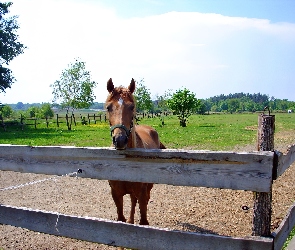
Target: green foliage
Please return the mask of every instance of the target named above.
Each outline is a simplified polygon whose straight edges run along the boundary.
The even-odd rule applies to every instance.
[[[200,102],[196,110],[198,114],[202,114],[203,115],[207,112],[209,112],[210,108],[207,106],[208,104],[209,103],[204,100],[199,100]]]
[[[35,117],[37,118],[41,118],[41,115],[40,108],[36,106],[31,106],[31,107],[27,109],[25,113],[26,113],[25,117],[29,117],[31,118]]]
[[[10,61],[14,59],[18,55],[22,53],[25,48],[25,46],[18,41],[18,36],[16,33],[19,27],[17,21],[17,16],[7,17],[9,18],[4,18],[3,16],[9,13],[8,8],[13,4],[10,2],[6,3],[0,3],[0,63],[0,92],[5,92],[5,88],[10,88],[15,79],[12,74],[12,72],[9,68],[3,67],[3,63],[4,64],[8,65]]]
[[[54,115],[54,113],[52,109],[51,110],[51,105],[49,103],[45,103],[40,106],[36,105],[34,107],[33,105],[28,108],[24,113],[25,118],[26,117],[35,118],[47,118],[45,117],[52,118]]]
[[[173,111],[174,114],[176,114],[179,120],[182,127],[186,127],[187,120],[189,116],[196,112],[197,109],[200,104],[200,100],[197,100],[194,93],[191,93],[188,89],[184,88],[183,90],[179,90],[174,93],[167,103],[169,108]]]
[[[134,94],[134,95],[136,102],[136,108],[138,112],[151,111],[153,108],[153,103],[151,99],[151,96],[150,91],[144,84],[144,79],[141,79],[140,81],[136,83],[136,88]]]
[[[229,99],[228,102],[228,111],[231,113],[235,112],[239,110],[239,107],[240,103],[238,99],[234,98],[235,99]]]
[[[8,118],[12,115],[13,111],[13,110],[10,106],[6,105],[0,105],[0,116],[1,114],[3,118]]]
[[[42,103],[41,110],[41,118],[46,118],[44,117],[52,118],[54,115],[54,113],[52,109],[50,104],[48,103],[44,103],[43,105]]]
[[[157,100],[155,101],[156,105],[155,104],[157,111],[161,111],[161,112],[170,110],[169,109],[168,105],[168,101],[172,96],[172,90],[170,89],[167,90],[169,91],[164,91],[166,92],[162,95],[157,95]]]
[[[52,93],[54,96],[54,102],[61,102],[62,108],[71,108],[75,109],[84,108],[89,108],[95,98],[93,90],[97,83],[93,81],[91,81],[90,72],[86,70],[85,63],[80,61],[79,62],[76,58],[76,62],[70,64],[68,69],[64,70],[61,75],[60,80],[55,81],[54,84],[50,85],[53,89]]]
[[[222,95],[216,96],[206,99],[206,102],[209,104],[208,107],[210,106],[212,112],[231,112],[229,113],[238,112],[244,112],[242,111],[250,112],[263,111],[266,106],[269,106],[272,111],[282,111],[286,112],[288,110],[295,110],[295,101],[289,101],[286,99],[280,100],[273,97],[269,98],[267,95],[258,93],[259,94],[254,94],[234,93],[236,94]]]

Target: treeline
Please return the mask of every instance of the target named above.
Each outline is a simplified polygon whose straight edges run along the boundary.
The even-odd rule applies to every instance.
[[[197,109],[197,113],[202,114],[213,112],[228,112],[232,113],[237,112],[250,112],[263,111],[267,105],[272,112],[280,112],[278,111],[286,112],[290,110],[295,113],[295,102],[284,99],[277,99],[261,93],[253,94],[245,93],[238,93],[226,95],[223,94],[205,99],[200,99],[200,104]],[[19,102],[15,104],[0,105],[0,112],[3,117],[9,117],[15,111],[25,111],[27,117],[32,117],[39,116],[44,118],[45,116],[52,117],[53,115],[52,109],[60,110],[62,108],[57,105],[53,106],[47,103],[34,103],[32,104]],[[150,101],[152,107],[142,110],[137,110],[140,112],[160,113],[164,111],[170,111],[166,104],[168,99],[163,98],[155,101]],[[104,110],[104,103],[94,102],[89,108],[89,110]]]
[[[6,104],[8,105],[14,110],[27,110],[32,107],[40,107],[45,103],[30,103],[32,104],[27,103],[25,104],[21,102],[19,102],[15,104]],[[88,108],[91,109],[95,109],[100,110],[104,109],[104,103],[101,103],[95,102]],[[58,109],[60,108],[62,108],[55,104],[55,106],[54,107]]]
[[[251,112],[262,111],[267,105],[271,111],[281,111],[286,112],[289,110],[295,111],[295,101],[289,101],[286,99],[277,99],[273,97],[269,98],[269,96],[264,94],[259,93],[255,94],[243,93],[234,93],[236,94],[222,95],[211,97],[205,100],[202,100],[203,104],[203,110],[214,112],[231,112],[229,113],[238,112]]]

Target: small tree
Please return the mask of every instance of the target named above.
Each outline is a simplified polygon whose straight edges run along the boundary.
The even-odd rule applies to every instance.
[[[179,90],[175,93],[173,94],[171,99],[169,99],[167,105],[168,103],[169,108],[173,111],[173,113],[177,115],[177,116],[180,121],[180,126],[185,127],[186,127],[186,124],[188,117],[194,113],[199,105],[200,105],[200,101],[196,99],[195,94],[190,92],[188,89],[184,88],[183,90]]]
[[[197,113],[203,115],[208,111],[209,112],[208,108],[206,104],[207,104],[205,100],[199,100],[200,102],[196,110]]]
[[[33,106],[29,107],[26,111],[26,117],[30,117],[31,118],[35,117],[36,118],[40,118],[40,108],[36,106]]]
[[[86,70],[85,66],[85,62],[81,62],[76,59],[75,63],[70,64],[68,69],[66,69],[62,72],[60,80],[55,81],[54,84],[50,85],[53,89],[52,94],[54,95],[53,102],[60,102],[62,108],[67,108],[67,114],[70,108],[76,109],[81,108],[89,108],[93,102],[95,98],[93,91],[94,87],[98,84],[94,81],[91,81],[90,72]],[[67,121],[68,130],[71,130],[72,120],[71,118],[69,123]]]
[[[165,91],[164,95],[158,95],[157,98],[157,102],[158,108],[162,111],[167,111],[169,109],[168,104],[167,105],[169,99],[171,98],[172,94],[172,90],[170,89],[167,90],[169,91]]]
[[[68,69],[66,69],[62,72],[60,80],[55,81],[54,84],[50,85],[53,89],[52,93],[54,96],[53,101],[61,104],[62,108],[67,108],[68,111],[70,107],[71,108],[75,109],[82,108],[88,108],[93,102],[95,98],[93,91],[94,87],[98,84],[94,81],[91,81],[90,76],[90,72],[86,70],[85,66],[85,62],[81,62],[77,60],[75,62],[70,64]]]
[[[13,110],[10,106],[6,105],[1,105],[1,102],[0,104],[0,115],[2,115],[2,117],[8,118],[12,115],[13,111]]]
[[[48,103],[44,103],[43,105],[42,103],[41,110],[41,117],[44,118],[48,117],[51,118],[54,116],[54,113],[52,109],[50,104]]]
[[[134,95],[136,100],[136,107],[138,111],[148,111],[152,110],[153,106],[153,103],[151,99],[150,91],[144,84],[144,79],[141,79],[139,83],[138,81],[137,84]]]

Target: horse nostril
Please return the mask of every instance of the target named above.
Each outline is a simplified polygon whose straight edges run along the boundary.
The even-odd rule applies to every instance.
[[[114,136],[113,139],[113,145],[114,145],[116,149],[125,149],[127,145],[128,139],[126,136]]]

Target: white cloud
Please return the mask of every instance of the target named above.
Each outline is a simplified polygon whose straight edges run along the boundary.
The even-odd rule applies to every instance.
[[[20,15],[19,19],[20,27],[19,33],[21,41],[29,47],[24,54],[15,59],[11,64],[11,68],[18,80],[7,93],[5,97],[0,96],[1,102],[40,102],[50,101],[52,97],[49,85],[59,78],[61,73],[74,58],[79,58],[86,62],[87,69],[91,71],[93,79],[99,83],[96,91],[97,101],[104,101],[107,93],[105,85],[107,80],[112,77],[116,85],[128,85],[132,77],[136,79],[145,78],[145,83],[154,95],[163,93],[168,89],[177,89],[184,86],[189,88],[196,93],[198,98],[205,98],[223,93],[246,92],[260,92],[272,95],[281,94],[278,98],[287,98],[295,100],[295,96],[287,92],[279,93],[275,91],[271,93],[271,87],[265,91],[267,86],[276,84],[275,80],[280,80],[284,74],[285,81],[281,86],[289,86],[290,82],[289,78],[294,79],[295,74],[287,65],[294,64],[294,58],[295,24],[283,23],[271,23],[267,20],[223,16],[218,14],[208,14],[189,12],[174,12],[141,18],[122,19],[116,16],[115,10],[109,9],[92,2],[78,3],[65,0],[61,1],[45,0],[41,2],[37,0],[17,0],[14,5],[14,12]],[[282,66],[275,73],[274,68],[278,61],[287,67]],[[32,96],[23,95],[28,89],[32,89]],[[288,50],[293,56],[287,58]]]

